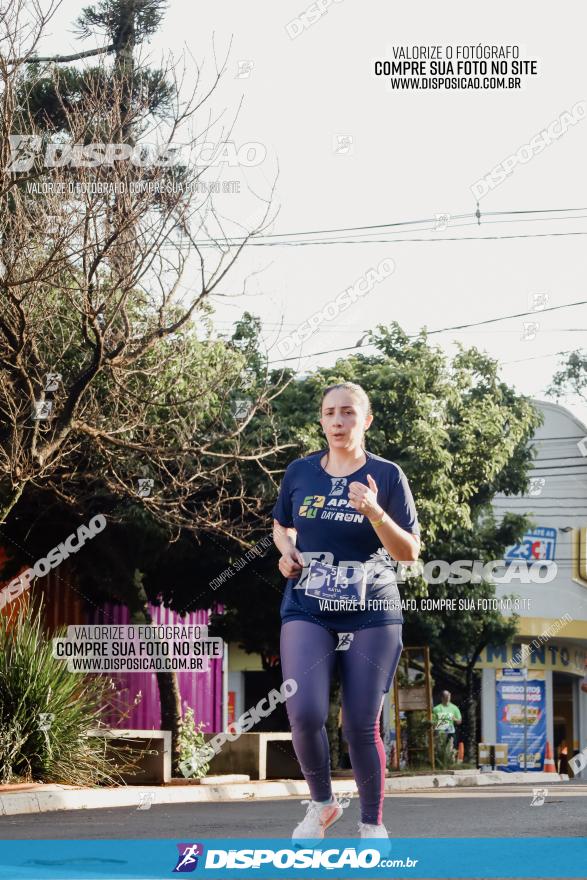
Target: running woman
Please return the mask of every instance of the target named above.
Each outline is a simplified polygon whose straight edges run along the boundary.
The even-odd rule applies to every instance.
[[[382,820],[386,755],[378,728],[384,697],[391,686],[402,650],[402,611],[392,560],[412,562],[418,558],[420,542],[417,516],[408,480],[399,466],[364,449],[364,437],[373,420],[368,396],[361,386],[347,382],[328,387],[322,396],[320,421],[329,448],[296,460],[287,467],[273,511],[275,543],[281,554],[278,570],[288,579],[280,610],[281,622],[280,648],[283,679],[296,679],[298,690],[286,702],[294,749],[311,794],[305,818],[294,828],[292,839],[319,839],[344,811],[332,793],[329,748],[326,730],[331,676],[338,657],[342,687],[343,733],[348,745],[361,806],[360,837],[389,837]]]

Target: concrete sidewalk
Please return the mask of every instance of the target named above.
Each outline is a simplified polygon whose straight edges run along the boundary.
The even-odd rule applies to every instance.
[[[183,784],[179,782],[158,786],[129,786],[88,788],[51,784],[28,784],[0,787],[0,816],[57,811],[123,807],[159,804],[236,801],[268,798],[309,797],[309,789],[304,780],[283,779],[263,781],[252,781],[245,775],[207,777],[198,784]],[[481,773],[476,770],[458,770],[451,774],[443,773],[420,776],[388,777],[385,781],[384,793],[391,795],[407,791],[429,790],[434,788],[471,787],[521,783],[534,785],[565,781],[569,777],[550,772],[514,772],[494,771]],[[357,792],[356,784],[353,779],[335,779],[331,782],[334,793]]]

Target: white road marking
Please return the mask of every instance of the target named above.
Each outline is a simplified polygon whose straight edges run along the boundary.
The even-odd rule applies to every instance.
[[[399,798],[506,798],[524,797],[522,798],[532,798],[534,786],[520,789],[494,790],[467,788],[434,789],[417,791],[385,793],[385,797],[390,799]],[[559,786],[549,788],[547,800],[556,800],[560,797],[587,797],[587,786],[576,786],[568,787]]]

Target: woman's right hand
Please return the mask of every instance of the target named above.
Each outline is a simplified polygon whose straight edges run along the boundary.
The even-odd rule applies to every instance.
[[[289,578],[297,577],[302,571],[305,565],[304,559],[300,551],[295,548],[281,556],[278,564],[279,570],[284,577]]]

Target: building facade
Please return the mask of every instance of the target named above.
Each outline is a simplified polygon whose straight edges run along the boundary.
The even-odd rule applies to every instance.
[[[493,503],[495,516],[499,520],[509,511],[531,515],[534,523],[520,544],[507,550],[504,562],[509,566],[518,561],[545,562],[540,571],[544,579],[537,582],[522,583],[518,580],[496,584],[497,598],[515,595],[524,601],[517,612],[521,617],[513,644],[487,647],[477,665],[482,671],[481,717],[483,741],[487,743],[508,742],[510,754],[508,769],[524,769],[524,754],[528,770],[542,770],[546,742],[552,747],[555,761],[564,754],[570,757],[587,747],[587,681],[585,677],[587,650],[587,427],[561,405],[534,400],[545,420],[535,434],[533,442],[537,451],[528,495],[522,496],[496,496]],[[526,740],[522,740],[524,704],[528,713]]]

